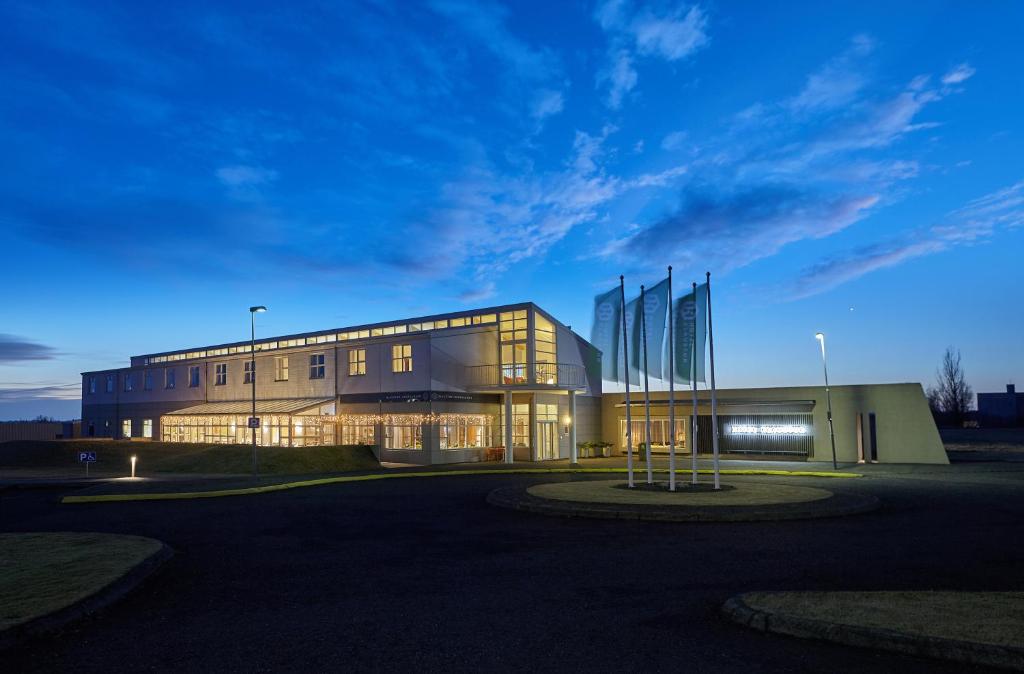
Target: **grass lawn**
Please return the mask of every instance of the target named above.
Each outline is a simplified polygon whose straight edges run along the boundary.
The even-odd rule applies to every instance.
[[[886,629],[916,635],[1024,648],[1024,592],[883,591],[873,592],[759,592],[745,594],[742,599],[751,609],[847,625]]]
[[[137,475],[142,476],[160,473],[191,474],[248,474],[252,467],[252,445],[198,444],[101,440],[20,441],[0,443],[0,476],[5,469],[20,473],[32,471],[54,476],[85,476],[85,467],[78,462],[78,451],[96,451],[98,460],[90,467],[90,476],[124,476],[130,472],[129,456],[138,456]],[[353,471],[379,468],[379,464],[369,446],[312,446],[308,447],[258,447],[257,454],[261,474],[298,475]]]
[[[0,631],[61,609],[93,594],[121,577],[141,562],[160,549],[160,541],[142,537],[93,533],[41,533],[11,534],[0,534]]]

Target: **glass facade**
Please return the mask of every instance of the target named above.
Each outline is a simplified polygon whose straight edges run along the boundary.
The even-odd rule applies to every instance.
[[[527,371],[528,319],[526,310],[518,310],[501,313],[499,317],[499,330],[501,377],[503,384],[522,384],[527,382]]]
[[[441,449],[483,448],[493,446],[492,440],[494,427],[492,415],[470,415],[447,415],[439,424],[439,445]]]
[[[248,414],[240,415],[181,415],[165,416],[161,418],[161,440],[168,442],[213,443],[220,444],[251,444],[252,432],[247,426]],[[257,444],[264,446],[285,446],[298,447],[308,445],[333,445],[335,441],[335,426],[333,422],[321,423],[319,415],[260,414],[261,427],[256,434]]]
[[[651,438],[652,448],[669,448],[669,418],[651,417]],[[675,442],[677,450],[686,447],[687,426],[690,418],[678,414],[675,420]],[[645,418],[641,415],[632,417],[632,436],[634,447],[638,447],[645,442],[646,426]],[[619,430],[621,445],[626,447],[626,423],[624,419],[619,419]]]
[[[534,315],[535,358],[536,368],[535,377],[538,384],[554,385],[558,382],[557,369],[557,354],[556,333],[554,324],[536,311]]]
[[[382,427],[384,439],[384,449],[392,449],[421,450],[423,447],[423,439],[422,434],[423,428],[422,424],[417,424],[413,425],[385,425]]]

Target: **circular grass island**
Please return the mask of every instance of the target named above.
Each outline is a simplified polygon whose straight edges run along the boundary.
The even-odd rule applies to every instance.
[[[738,482],[722,485],[717,491],[708,483],[677,482],[676,491],[670,491],[666,482],[648,483],[637,481],[632,489],[621,479],[612,480],[539,483],[529,487],[507,487],[494,490],[487,497],[488,502],[496,506],[552,516],[687,522],[740,522],[809,519],[841,516],[871,511],[879,506],[878,498],[868,495],[843,492],[839,493],[820,488],[770,482]]]

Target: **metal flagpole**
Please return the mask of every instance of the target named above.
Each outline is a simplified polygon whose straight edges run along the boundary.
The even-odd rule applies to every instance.
[[[691,443],[692,474],[691,483],[695,485],[698,483],[697,441],[698,437],[698,415],[697,378],[697,315],[698,311],[697,294],[697,284],[693,281],[692,288],[694,307],[692,344],[691,351],[691,383],[693,402],[693,408],[691,420]],[[703,357],[703,350],[701,356]]]
[[[719,434],[717,418],[717,408],[713,343],[713,330],[710,285],[710,272],[706,272],[707,311],[708,317],[708,332],[710,367],[711,401],[712,424],[713,456],[714,490],[720,490],[719,464]]]
[[[631,412],[629,380],[629,361],[626,319],[626,307],[624,289],[624,276],[620,275],[620,290],[622,313],[623,348],[624,360],[625,398],[626,418],[627,466],[629,489],[634,487],[632,443]]]
[[[669,373],[669,477],[669,491],[675,491],[676,471],[675,440],[674,386],[674,355],[673,332],[672,287],[672,267],[668,265],[668,313]]]
[[[641,315],[641,328],[643,355],[644,379],[645,430],[645,455],[647,466],[647,484],[653,484],[652,452],[651,447],[651,427],[650,412],[648,367],[646,321],[645,287],[641,285],[640,303]]]

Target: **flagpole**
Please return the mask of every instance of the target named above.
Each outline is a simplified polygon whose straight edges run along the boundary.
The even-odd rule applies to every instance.
[[[691,383],[693,402],[693,408],[691,420],[692,434],[691,442],[692,472],[691,484],[696,485],[698,481],[697,441],[698,437],[698,401],[696,384],[697,380],[697,316],[698,312],[697,291],[697,284],[693,281],[692,288],[694,305],[693,310],[693,332],[691,360]]]
[[[719,461],[719,432],[717,420],[717,407],[715,377],[713,341],[713,329],[710,284],[710,272],[706,272],[706,279],[708,326],[708,333],[710,364],[711,401],[712,423],[714,490],[720,490]]]
[[[672,268],[669,264],[668,269],[668,332],[669,354],[669,435],[669,491],[675,491],[676,487],[675,427],[674,398],[674,360],[672,290]]]
[[[626,307],[624,289],[624,276],[620,275],[620,287],[623,341],[624,367],[625,392],[627,459],[628,484],[629,488],[634,488],[632,443],[631,412],[629,377],[629,359],[626,317]]]
[[[648,364],[647,345],[645,289],[641,284],[640,304],[641,318],[641,328],[643,355],[644,379],[645,432],[645,454],[647,466],[647,484],[653,484],[652,452],[651,447],[651,430],[649,388]]]

